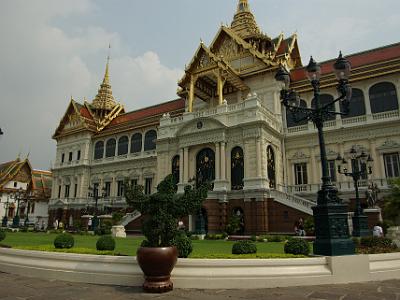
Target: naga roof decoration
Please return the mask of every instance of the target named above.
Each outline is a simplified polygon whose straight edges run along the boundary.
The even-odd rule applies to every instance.
[[[196,77],[195,95],[206,100],[215,96],[217,83],[215,76],[211,75],[220,71],[220,74],[228,84],[224,86],[224,94],[240,90],[244,91],[248,88],[244,82],[244,78],[258,73],[276,69],[280,64],[284,64],[290,69],[302,66],[300,55],[297,42],[297,35],[295,34],[285,39],[282,33],[273,40],[265,34],[261,32],[249,7],[247,0],[239,0],[237,11],[232,22],[230,27],[221,26],[209,48],[201,42],[189,65],[185,70],[185,74],[179,82],[178,96],[183,96],[187,94],[192,76]]]

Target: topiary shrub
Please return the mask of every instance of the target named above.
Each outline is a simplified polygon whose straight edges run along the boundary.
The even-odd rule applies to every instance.
[[[310,247],[307,241],[303,240],[304,239],[292,238],[287,241],[284,246],[284,252],[288,254],[301,255],[308,255],[310,252]]]
[[[182,233],[177,235],[176,239],[175,240],[175,244],[177,248],[178,252],[178,257],[181,258],[186,258],[192,253],[193,247],[191,238],[189,238],[184,232]]]
[[[232,249],[232,254],[248,254],[257,253],[257,248],[255,243],[251,241],[245,240],[241,240],[243,241],[239,241],[233,244]]]
[[[64,233],[60,234],[55,238],[54,243],[55,248],[60,249],[68,248],[67,249],[74,247],[74,239],[72,235],[68,233]]]
[[[112,251],[115,249],[115,241],[113,237],[108,235],[104,235],[99,238],[96,243],[96,249],[100,251],[105,251],[103,250]]]
[[[0,229],[0,241],[4,240],[6,236],[6,232]]]

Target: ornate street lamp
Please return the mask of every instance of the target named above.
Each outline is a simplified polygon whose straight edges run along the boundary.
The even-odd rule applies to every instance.
[[[31,193],[30,191],[29,195],[26,196],[26,214],[24,222],[24,226],[27,227],[29,223],[29,211],[31,202],[30,201],[33,197],[32,191]]]
[[[21,186],[14,194],[10,195],[11,200],[12,199],[16,199],[14,200],[17,201],[17,209],[16,214],[13,219],[13,222],[12,227],[17,228],[19,227],[20,223],[19,209],[20,207],[20,200],[22,200],[25,193]]]
[[[95,231],[99,223],[98,216],[97,217],[98,201],[99,199],[107,197],[105,188],[102,189],[102,192],[100,196],[99,191],[99,187],[95,185],[96,186],[90,187],[89,186],[89,190],[88,197],[94,198],[95,204],[92,222],[92,230]]]
[[[2,227],[7,227],[8,223],[8,217],[7,217],[9,205],[10,204],[9,199],[9,195],[7,195],[7,200],[8,201],[4,202],[4,206],[5,212],[4,216],[2,220]]]
[[[373,160],[370,155],[366,155],[363,150],[359,155],[353,146],[350,152],[351,164],[351,172],[348,172],[347,161],[339,155],[336,159],[338,163],[338,173],[350,177],[353,179],[356,196],[356,203],[354,215],[352,219],[353,223],[353,228],[352,235],[355,237],[359,237],[371,235],[368,226],[368,218],[363,212],[360,201],[359,195],[358,182],[362,177],[372,173],[372,165]]]
[[[334,68],[338,83],[337,89],[341,96],[328,103],[321,103],[320,94],[320,86],[321,68],[312,57],[306,69],[308,78],[313,89],[315,107],[309,108],[300,106],[301,99],[297,92],[290,88],[290,74],[282,65],[275,76],[275,79],[285,84],[281,92],[281,97],[282,103],[292,115],[295,122],[299,123],[305,120],[313,122],[318,130],[318,134],[321,160],[322,176],[322,185],[317,198],[317,205],[312,207],[314,218],[316,239],[314,243],[314,254],[330,256],[355,254],[354,244],[349,236],[347,217],[347,206],[343,204],[341,200],[338,196],[338,192],[336,188],[332,183],[328,171],[328,164],[324,139],[323,130],[324,121],[328,120],[330,116],[341,115],[345,115],[348,110],[349,104],[351,97],[351,87],[348,82],[351,68],[350,63],[340,54],[334,65]],[[344,114],[330,109],[333,104],[340,101],[345,110]]]

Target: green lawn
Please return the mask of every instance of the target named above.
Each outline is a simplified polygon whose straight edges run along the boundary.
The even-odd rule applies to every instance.
[[[21,233],[23,232],[14,233],[8,232],[6,238],[0,243],[17,248],[25,248],[38,249],[41,247],[54,247],[53,242],[57,234],[37,233]],[[230,254],[234,241],[214,240],[193,240],[193,252],[190,256],[198,258],[205,257],[212,257],[219,258],[224,255]],[[115,252],[121,254],[134,256],[138,247],[143,239],[143,237],[130,237],[126,238],[117,238]],[[283,252],[283,243],[273,242],[261,243],[257,243],[258,255],[266,257],[285,253]],[[75,243],[74,248],[85,248],[95,250],[98,236],[82,235],[74,235]]]

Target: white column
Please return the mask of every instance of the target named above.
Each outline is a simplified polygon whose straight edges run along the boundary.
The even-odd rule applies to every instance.
[[[221,142],[221,150],[220,148],[221,156],[221,180],[226,180],[226,166],[225,149],[225,142]]]
[[[220,167],[221,161],[220,157],[221,155],[220,148],[220,144],[219,142],[215,144],[216,148],[215,155],[216,153],[216,159],[215,163],[216,171],[215,177],[216,180],[220,180]]]
[[[228,188],[228,190],[230,190],[231,184],[231,163],[232,165],[231,158],[231,153],[227,147],[225,152],[226,158],[226,178],[229,183]]]
[[[257,138],[256,141],[256,173],[257,171],[256,175],[259,179],[261,176],[261,169],[262,165],[261,156],[261,142],[260,138]]]
[[[184,183],[187,183],[189,178],[189,149],[190,148],[186,147],[184,149]]]
[[[184,181],[184,149],[182,148],[180,149],[179,164],[179,183],[183,183]]]

